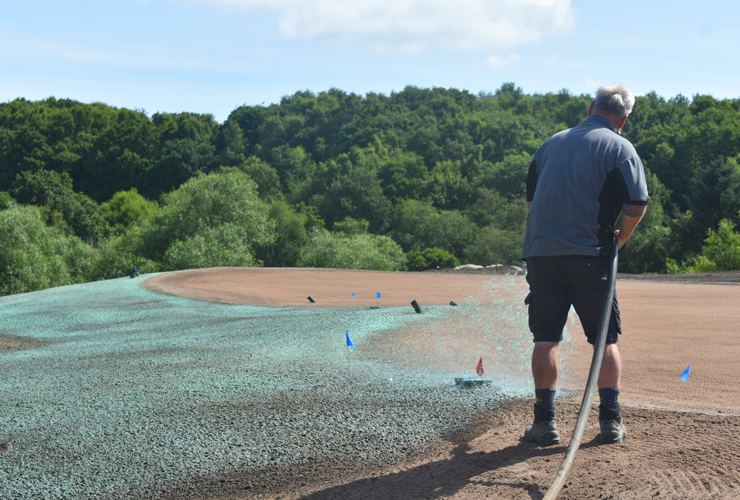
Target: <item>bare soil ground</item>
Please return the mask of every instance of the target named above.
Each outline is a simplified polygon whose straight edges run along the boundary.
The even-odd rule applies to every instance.
[[[708,498],[740,498],[740,287],[729,283],[740,282],[740,273],[708,273],[704,275],[648,276],[621,275],[616,286],[622,312],[624,333],[619,344],[623,360],[622,403],[629,436],[621,445],[600,445],[595,407],[574,466],[559,498],[577,499]],[[297,468],[263,471],[259,477],[229,477],[243,493],[223,498],[320,499],[540,499],[546,492],[562,459],[576,419],[580,397],[558,400],[557,414],[563,445],[544,448],[520,441],[524,427],[531,418],[531,401],[515,402],[498,411],[482,416],[468,430],[438,445],[428,455],[384,469],[362,469],[340,460]],[[245,269],[223,268],[167,274],[148,280],[145,286],[154,291],[220,302],[262,305],[318,306],[407,305],[414,298],[426,305],[443,305],[452,300],[462,303],[493,277],[484,273],[456,272],[404,273],[302,269]],[[585,341],[575,343],[572,372],[585,382],[591,354]],[[456,333],[466,342],[474,342],[478,332],[465,329]],[[687,383],[678,377],[689,364],[692,370]],[[374,299],[376,290],[384,290],[381,300]],[[413,336],[424,332],[411,329],[405,334]],[[312,295],[318,303],[311,305],[306,296]]]
[[[447,305],[452,299],[460,303],[464,297],[470,296],[492,277],[482,274],[390,273],[385,272],[324,269],[287,268],[214,268],[165,274],[146,281],[145,287],[152,291],[223,303],[270,306],[306,306],[311,307],[328,306],[341,307],[370,306],[394,306],[409,305],[413,299],[424,305]],[[310,295],[317,301],[314,305],[307,299]],[[381,299],[376,299],[375,292],[381,292]]]

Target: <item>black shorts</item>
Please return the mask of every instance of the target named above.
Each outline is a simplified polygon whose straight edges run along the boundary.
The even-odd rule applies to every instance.
[[[595,344],[603,304],[607,291],[608,260],[604,258],[580,256],[559,256],[555,257],[527,257],[527,279],[531,294],[529,304],[529,326],[535,341],[559,342],[563,340],[563,331],[571,304],[579,317],[589,344]],[[618,341],[618,334],[622,333],[617,297],[615,291],[606,343],[615,345]]]

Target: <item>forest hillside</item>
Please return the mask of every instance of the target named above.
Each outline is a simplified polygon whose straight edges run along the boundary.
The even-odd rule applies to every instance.
[[[534,152],[551,134],[579,124],[585,118],[591,97],[567,92],[527,95],[512,82],[491,93],[474,94],[454,89],[408,87],[398,93],[357,95],[334,89],[316,94],[302,90],[270,106],[240,106],[221,124],[208,114],[156,114],[54,98],[33,102],[23,99],[0,104],[0,295],[128,275],[137,267],[141,272],[220,266],[302,266],[390,270],[422,270],[461,264],[518,264],[527,214],[524,181]],[[700,95],[665,98],[652,93],[638,98],[622,134],[634,144],[645,165],[651,199],[644,221],[620,254],[620,272],[686,272],[740,269],[740,235],[736,232],[740,208],[740,100]]]

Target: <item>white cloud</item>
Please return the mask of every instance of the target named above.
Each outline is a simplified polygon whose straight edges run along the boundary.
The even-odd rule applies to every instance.
[[[290,39],[326,38],[344,42],[361,44],[382,53],[412,54],[433,48],[448,50],[473,50],[496,51],[530,43],[566,32],[575,25],[576,15],[570,0],[304,0],[170,0],[176,3],[195,3],[227,8],[247,13],[268,13],[277,15],[279,34]]]
[[[484,65],[487,67],[493,69],[503,69],[516,63],[520,60],[520,56],[516,54],[509,53],[506,57],[495,55],[490,56],[484,60]]]

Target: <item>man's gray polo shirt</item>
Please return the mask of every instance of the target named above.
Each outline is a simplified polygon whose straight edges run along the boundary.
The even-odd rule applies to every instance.
[[[624,205],[645,205],[649,199],[642,162],[631,143],[619,135],[614,127],[604,117],[592,116],[576,127],[555,134],[538,149],[530,166],[526,181],[527,201],[532,203],[528,219],[522,257],[576,255],[607,257],[613,239],[616,220]]]

